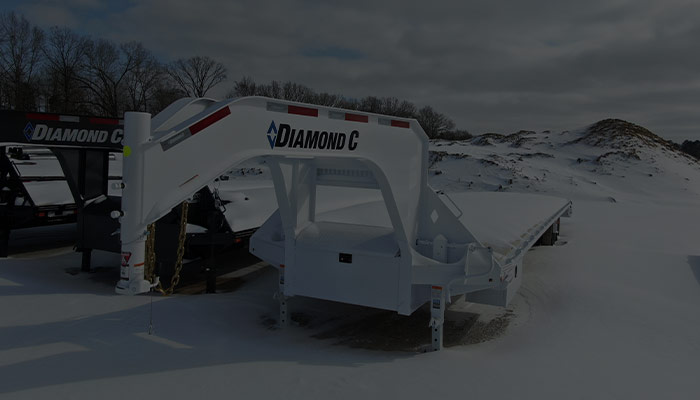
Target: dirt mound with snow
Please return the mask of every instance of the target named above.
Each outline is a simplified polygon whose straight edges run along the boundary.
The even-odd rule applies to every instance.
[[[615,149],[637,147],[641,146],[652,147],[658,147],[682,154],[672,143],[662,138],[645,128],[636,124],[619,119],[604,119],[588,127],[582,136],[568,143],[583,143],[591,146]]]
[[[430,182],[436,189],[457,192],[466,190],[487,191],[546,192],[572,198],[603,199],[626,197],[630,199],[640,195],[657,195],[679,190],[700,197],[700,162],[680,151],[677,146],[639,125],[618,119],[605,119],[582,129],[557,133],[551,132],[520,131],[509,135],[490,133],[462,141],[431,141]]]
[[[504,135],[496,133],[488,133],[477,136],[469,140],[470,144],[478,146],[491,146],[497,144],[507,144],[512,147],[519,148],[536,140],[533,136],[537,133],[533,131],[522,130],[512,134]]]

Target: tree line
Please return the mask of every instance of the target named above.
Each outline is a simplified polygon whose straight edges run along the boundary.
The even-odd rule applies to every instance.
[[[161,62],[139,42],[116,43],[107,39],[85,37],[65,27],[55,26],[45,31],[31,24],[25,17],[14,12],[0,13],[0,108],[32,111],[37,110],[61,113],[79,113],[118,117],[126,110],[157,112],[180,97],[188,96],[201,97],[212,87],[226,79],[226,69],[222,64],[210,58],[197,56],[166,63]]]
[[[455,123],[447,116],[434,110],[430,105],[419,108],[413,103],[393,97],[383,97],[369,96],[359,99],[349,98],[342,95],[323,92],[319,93],[308,87],[291,81],[285,82],[272,81],[266,84],[258,84],[250,77],[244,77],[240,80],[234,82],[233,87],[228,93],[228,97],[263,96],[324,106],[334,107],[406,118],[415,118],[430,138],[455,139],[466,139],[473,136],[467,131],[455,129]]]
[[[116,43],[107,39],[86,37],[64,27],[55,26],[45,30],[33,25],[22,15],[13,11],[0,14],[0,108],[22,110],[121,117],[125,111],[143,111],[155,114],[181,97],[204,97],[208,91],[227,80],[227,70],[222,63],[205,56],[194,56],[163,63],[139,42]],[[232,97],[256,95],[314,104],[417,119],[430,138],[460,139],[472,137],[467,131],[455,129],[455,124],[450,118],[428,106],[419,108],[413,103],[393,97],[368,96],[360,99],[349,98],[340,94],[318,93],[306,86],[297,83],[272,81],[266,84],[258,84],[248,76],[234,82],[227,96]]]

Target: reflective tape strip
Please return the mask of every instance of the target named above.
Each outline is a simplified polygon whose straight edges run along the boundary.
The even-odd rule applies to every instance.
[[[161,142],[161,146],[164,152],[165,151],[166,151],[187,138],[191,136],[188,131],[182,131],[177,134],[164,141]]]
[[[61,120],[59,115],[49,114],[31,113],[27,113],[26,116],[27,119],[43,120],[52,121],[57,121]]]
[[[318,117],[318,109],[296,106],[292,105],[288,105],[288,110],[286,111],[290,114],[293,114],[307,116]]]
[[[410,128],[410,123],[406,121],[392,120],[391,121],[391,126],[393,127]]]
[[[361,115],[357,114],[345,113],[345,118],[343,118],[347,121],[352,121],[357,122],[368,123],[369,119],[367,115]]]
[[[71,122],[76,123],[80,122],[80,118],[77,116],[67,116],[61,115],[58,119],[62,122]]]
[[[328,115],[330,119],[337,119],[341,120],[357,122],[368,123],[369,119],[369,116],[365,115],[356,114],[341,112],[329,111]]]
[[[27,119],[38,120],[53,121],[75,123],[80,123],[80,116],[60,115],[53,114],[33,113],[28,113],[25,115]],[[123,124],[123,120],[121,120],[114,118],[105,118],[91,117],[87,119],[90,124],[103,125],[119,125]]]
[[[341,120],[345,119],[345,114],[344,112],[330,111],[328,113],[328,117],[331,119],[336,119]]]
[[[281,112],[287,113],[287,105],[276,103],[268,102],[267,105],[267,109],[268,111]]]
[[[223,108],[208,116],[202,120],[196,123],[189,127],[190,135],[194,135],[199,132],[222,119],[231,114],[230,108],[228,106]]]
[[[118,119],[110,118],[89,118],[89,122],[92,124],[107,125],[116,125],[120,124]]]
[[[190,127],[183,130],[165,140],[161,141],[161,146],[164,152],[188,138],[194,135],[231,114],[231,109],[227,106],[217,111],[192,125]]]

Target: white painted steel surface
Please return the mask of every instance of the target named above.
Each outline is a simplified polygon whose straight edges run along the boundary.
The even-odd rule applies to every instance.
[[[526,202],[506,196],[499,207],[495,199],[455,196],[456,202],[439,195],[427,184],[428,138],[416,121],[256,97],[215,102],[207,99],[182,99],[151,120],[145,113],[126,113],[124,142],[132,154],[124,159],[124,179],[122,231],[123,250],[132,257],[128,264],[128,278],[119,282],[118,292],[137,293],[149,290],[142,271],[134,266],[142,262],[146,225],[162,216],[226,170],[249,158],[262,157],[270,168],[278,207],[251,239],[251,252],[279,269],[281,309],[286,312],[286,298],[291,295],[301,295],[381,308],[409,314],[430,300],[437,287],[444,298],[465,293],[497,291],[480,298],[487,303],[505,305],[518,285],[508,274],[522,259],[522,254],[504,258],[505,245],[523,233],[536,234],[547,226],[530,226],[524,215],[551,221],[564,212],[568,201],[529,198]],[[381,202],[337,205],[335,212],[318,208],[322,191],[330,187],[375,191]],[[321,148],[309,138],[335,131],[345,144],[336,149]],[[538,238],[529,236],[518,246],[525,250]],[[519,203],[532,205],[511,215],[507,212]],[[472,221],[478,221],[479,234],[473,234]],[[490,215],[498,220],[487,220],[485,209],[494,210]],[[479,235],[490,241],[492,247],[485,246]]]

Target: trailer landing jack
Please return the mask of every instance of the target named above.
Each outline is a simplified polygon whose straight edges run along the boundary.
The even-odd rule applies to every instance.
[[[284,273],[285,265],[280,265],[279,272],[279,290],[276,295],[279,302],[280,317],[279,322],[279,326],[281,329],[289,325],[288,301],[288,297],[284,293],[285,278]]]
[[[430,325],[432,334],[431,347],[431,351],[438,351],[442,349],[443,345],[443,330],[445,310],[445,295],[442,286],[432,286],[431,291],[431,316]]]

